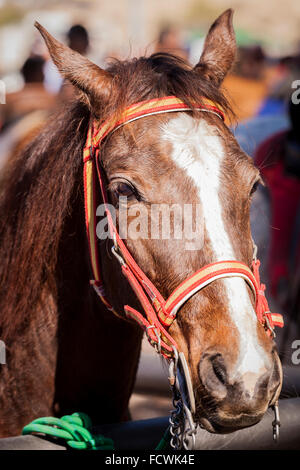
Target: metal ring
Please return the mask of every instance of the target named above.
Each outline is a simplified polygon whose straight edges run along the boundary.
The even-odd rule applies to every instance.
[[[158,344],[154,345],[154,348],[156,349],[157,353],[161,354],[161,337],[156,328],[155,326],[153,330],[157,338],[157,343]]]

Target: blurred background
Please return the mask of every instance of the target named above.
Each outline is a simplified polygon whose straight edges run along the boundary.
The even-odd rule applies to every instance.
[[[85,51],[92,60],[103,65],[107,57],[112,56],[123,58],[139,55],[149,54],[158,48],[163,49],[171,49],[194,63],[198,61],[205,35],[209,26],[220,13],[230,7],[235,9],[234,20],[237,42],[243,50],[243,62],[248,61],[248,67],[239,71],[246,75],[259,75],[258,65],[265,60],[278,62],[281,58],[299,53],[300,47],[299,29],[300,23],[300,4],[294,0],[269,0],[262,2],[258,0],[171,0],[91,0],[0,0],[0,73],[7,87],[7,92],[16,91],[23,84],[19,71],[29,55],[40,55],[46,58],[47,53],[38,33],[33,26],[35,20],[39,21],[58,39],[67,42],[67,34],[72,25],[79,24],[86,28],[88,35],[88,42]],[[251,54],[257,45],[261,50]],[[268,75],[267,80],[273,79]]]
[[[299,319],[300,299],[300,90],[300,42],[300,1],[292,0],[160,0],[0,0],[0,77],[1,81],[0,128],[0,170],[8,159],[34,137],[57,104],[72,98],[72,93],[64,84],[49,56],[42,40],[33,25],[36,19],[57,38],[101,66],[105,66],[111,57],[122,59],[164,51],[179,55],[194,65],[198,62],[209,25],[227,8],[235,9],[234,24],[238,47],[237,63],[222,85],[231,101],[237,119],[231,126],[243,150],[249,154],[260,168],[265,184],[258,189],[253,198],[251,213],[252,232],[262,264],[262,278],[268,287],[272,309],[285,314],[286,328],[276,337],[283,362],[291,366],[292,340],[300,337]],[[139,419],[166,415],[171,406],[165,371],[149,346],[145,342],[135,391],[131,403],[132,418]]]

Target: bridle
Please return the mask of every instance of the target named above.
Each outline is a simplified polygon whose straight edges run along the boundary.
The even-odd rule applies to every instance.
[[[258,318],[270,336],[275,336],[274,326],[283,327],[283,320],[280,314],[271,313],[264,293],[265,287],[260,281],[259,270],[260,262],[256,257],[256,247],[254,243],[252,270],[244,263],[234,260],[226,260],[213,263],[204,266],[181,283],[166,300],[135,261],[121,238],[115,225],[109,208],[104,176],[100,160],[101,145],[105,138],[126,124],[145,117],[164,113],[185,111],[186,112],[196,111],[213,113],[224,121],[224,112],[210,100],[203,98],[201,103],[195,103],[192,108],[174,95],[161,98],[143,101],[126,108],[119,119],[110,118],[98,127],[96,122],[91,121],[83,154],[85,214],[86,228],[93,278],[90,282],[107,309],[120,318],[125,318],[114,310],[106,296],[100,271],[96,230],[96,181],[98,180],[105,209],[110,236],[113,241],[112,252],[118,261],[123,274],[131,285],[144,311],[144,315],[129,305],[124,306],[126,317],[134,320],[145,330],[148,340],[157,352],[169,360],[170,374],[169,378],[173,392],[173,399],[175,410],[170,418],[172,439],[175,443],[174,447],[180,447],[179,442],[190,436],[195,439],[196,427],[191,416],[194,412],[194,396],[188,368],[183,353],[178,352],[177,344],[168,331],[182,305],[195,294],[216,280],[231,277],[243,278],[255,296],[255,310]],[[273,426],[273,434],[277,439],[279,427],[278,408],[276,404]],[[178,423],[183,414],[188,423],[187,428],[182,432]]]
[[[204,97],[202,104],[195,104],[193,108],[174,96],[142,101],[129,107],[122,113],[120,120],[108,119],[98,129],[94,121],[90,124],[84,151],[84,185],[86,226],[93,277],[91,283],[105,306],[116,315],[121,316],[115,311],[106,297],[100,272],[96,232],[96,174],[97,174],[106,213],[110,235],[113,240],[112,252],[119,262],[123,273],[134,291],[143,308],[145,315],[128,305],[123,306],[126,316],[137,321],[146,332],[150,343],[165,357],[173,357],[173,347],[177,348],[177,344],[167,330],[174,321],[179,310],[184,303],[196,293],[216,280],[228,277],[240,277],[244,279],[251,289],[255,297],[255,309],[259,320],[266,328],[270,334],[274,334],[274,326],[283,326],[282,316],[270,312],[264,293],[265,286],[260,283],[259,272],[260,263],[255,254],[252,263],[252,270],[244,263],[234,260],[228,260],[212,263],[203,267],[181,283],[166,300],[134,260],[118,233],[108,206],[108,199],[104,181],[104,177],[100,162],[100,150],[103,140],[110,134],[128,123],[147,116],[170,112],[189,111],[197,111],[213,113],[224,121],[224,115],[220,108]]]

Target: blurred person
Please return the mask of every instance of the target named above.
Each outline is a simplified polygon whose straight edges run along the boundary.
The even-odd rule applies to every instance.
[[[299,240],[295,240],[295,227],[298,213],[300,209],[300,104],[296,104],[289,100],[289,113],[290,125],[288,129],[272,135],[259,146],[255,155],[255,162],[259,169],[269,191],[270,209],[270,243],[268,259],[268,273],[270,281],[271,293],[280,304],[282,308],[288,308],[292,282],[296,272],[299,271],[299,266],[295,266],[295,256],[291,255],[293,248],[299,246]]]
[[[226,91],[227,95],[230,96],[234,112],[237,118],[238,122],[256,115],[267,92],[267,86],[264,80],[265,55],[261,46],[249,46],[239,48],[237,61],[233,70],[224,80],[223,87]]]
[[[300,332],[300,323],[299,319],[300,313],[300,204],[299,204],[296,218],[295,229],[293,234],[291,256],[291,264],[292,268],[295,273],[294,279],[292,280],[291,293],[291,309],[292,317],[295,321],[298,327],[298,339]]]
[[[290,253],[288,266],[291,274],[290,284],[288,287],[287,299],[288,299],[287,307],[288,319],[283,332],[281,332],[281,340],[280,349],[282,358],[286,360],[290,355],[290,346],[293,342],[293,341],[298,339],[300,334],[300,204],[298,204],[297,214],[295,220],[294,227],[292,232]]]
[[[273,69],[273,75],[269,80],[269,91],[258,112],[258,116],[280,115],[284,114],[286,110],[286,104],[290,96],[290,93],[292,82],[300,77],[300,55],[295,55],[293,56],[283,57],[279,59],[277,65],[269,68]]]
[[[282,113],[277,112],[273,114],[265,114],[257,116],[242,121],[232,130],[240,146],[249,156],[253,157],[258,146],[266,139],[274,133],[285,130],[289,127],[289,120],[286,108],[285,106]]]
[[[267,59],[264,74],[264,80],[267,86],[267,93],[258,110],[257,114],[249,119],[244,120],[240,122],[234,132],[236,138],[244,151],[253,156],[259,144],[271,135],[277,132],[285,130],[289,127],[288,104],[290,97],[293,81],[299,79],[300,75],[300,55],[284,57],[278,59]]]
[[[23,88],[19,91],[7,94],[6,99],[6,105],[1,106],[1,111],[2,131],[8,126],[30,113],[37,110],[45,110],[55,106],[55,98],[44,88],[44,74],[43,70],[44,64],[44,59],[40,56],[31,56],[24,63],[20,71],[23,78],[24,84]]]
[[[258,115],[239,123],[233,131],[242,149],[253,158],[260,144],[274,134],[282,133],[286,133],[290,127],[290,119],[288,111],[287,96],[290,98],[291,88],[291,83],[285,58],[279,61],[269,61],[267,65],[268,85],[272,91],[280,88],[280,92],[277,95],[270,93],[265,100]],[[254,239],[258,247],[258,251],[262,262],[262,278],[265,283],[270,284],[268,266],[270,237],[271,215],[271,204],[268,187],[259,186],[253,197],[251,208],[251,228]]]
[[[87,31],[85,27],[79,24],[76,24],[71,27],[67,34],[68,44],[69,47],[73,50],[83,55],[87,55],[89,48],[89,36]]]
[[[176,27],[167,26],[160,31],[157,41],[155,45],[154,52],[160,52],[173,54],[186,60],[188,59],[188,52],[185,48],[179,31]]]
[[[1,120],[3,123],[0,135],[0,171],[4,168],[7,163],[9,164],[18,153],[35,137],[45,124],[49,115],[57,103],[55,96],[47,91],[44,86],[44,73],[43,69],[45,61],[42,56],[31,56],[25,62],[20,72],[21,72],[24,81],[24,85],[22,89],[16,92],[7,94],[6,99],[6,104],[1,106]]]

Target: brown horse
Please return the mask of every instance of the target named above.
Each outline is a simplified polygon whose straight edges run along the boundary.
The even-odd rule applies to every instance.
[[[139,358],[142,333],[135,323],[115,316],[104,307],[89,284],[90,274],[89,255],[85,232],[82,173],[82,153],[91,116],[100,123],[109,117],[120,115],[127,106],[143,100],[173,95],[188,104],[210,98],[228,114],[230,108],[219,87],[234,60],[236,47],[232,21],[232,11],[228,10],[216,20],[209,31],[199,63],[193,68],[181,59],[163,53],[123,62],[116,61],[105,71],[58,42],[40,27],[54,61],[63,75],[77,87],[79,98],[70,107],[50,121],[38,137],[6,169],[1,188],[1,339],[6,343],[7,363],[1,366],[0,401],[0,435],[5,436],[19,434],[23,426],[36,417],[86,411],[96,423],[114,422],[128,419],[128,403],[133,387]],[[131,123],[116,131],[106,140],[101,153],[101,164],[105,172],[109,197],[118,215],[118,199],[121,195],[142,208],[155,204],[197,204],[201,206],[203,221],[203,247],[197,250],[186,250],[183,240],[126,239],[125,243],[141,268],[166,298],[183,280],[206,264],[227,259],[238,260],[250,266],[253,250],[249,219],[251,196],[259,179],[259,173],[248,156],[242,152],[230,131],[219,117],[211,113],[175,112],[145,118]],[[195,420],[211,432],[229,432],[258,422],[280,393],[282,374],[275,346],[256,316],[252,292],[242,278],[229,278],[216,281],[189,299],[181,308],[169,331],[188,361],[196,399]],[[108,299],[118,313],[126,304],[141,308],[110,250],[111,240],[99,241],[102,274]]]

